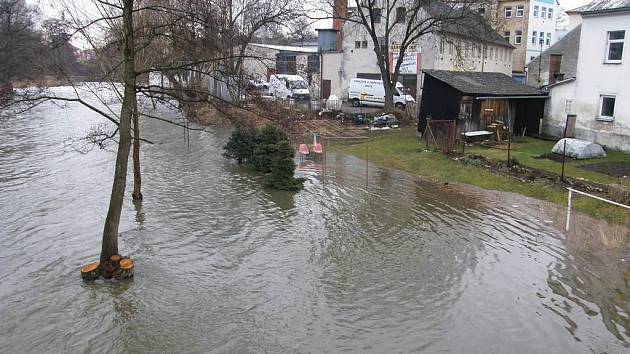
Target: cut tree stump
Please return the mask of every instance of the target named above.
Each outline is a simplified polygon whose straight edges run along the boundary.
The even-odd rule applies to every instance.
[[[122,256],[118,255],[112,255],[110,258],[110,260],[112,264],[114,267],[118,267],[119,263],[122,258]]]
[[[115,278],[118,279],[125,279],[132,278],[133,276],[133,271],[134,265],[132,260],[128,258],[123,258],[119,263],[119,267],[117,272],[115,274]]]
[[[99,278],[101,268],[99,263],[90,263],[81,268],[81,275],[84,281],[93,281]]]

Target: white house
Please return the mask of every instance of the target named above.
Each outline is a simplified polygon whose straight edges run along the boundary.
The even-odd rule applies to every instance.
[[[548,86],[551,98],[548,102],[543,123],[543,131],[549,135],[562,136],[567,115],[576,115],[576,121],[574,133],[576,138],[592,141],[613,149],[630,152],[630,49],[627,44],[630,37],[630,0],[595,0],[589,4],[568,12],[572,18],[570,22],[573,26],[581,24],[581,30],[576,76]]]
[[[512,75],[512,52],[514,48],[500,35],[488,26],[484,28],[477,26],[475,31],[455,26],[449,26],[438,33],[432,33],[425,35],[406,52],[404,61],[405,65],[398,80],[412,92],[418,102],[422,87],[422,69],[492,72],[499,72]],[[362,25],[352,22],[344,22],[335,18],[332,29],[320,30],[321,68],[322,98],[327,98],[331,93],[340,97],[347,97],[347,89],[352,78],[382,79],[374,49],[374,44],[367,31]],[[406,27],[405,9],[401,5],[402,11],[391,11],[391,23],[400,23],[400,31],[396,29],[390,33],[389,60],[397,58],[397,45],[401,40]],[[335,8],[346,9],[349,13],[357,9],[349,8],[347,0],[335,0]],[[337,41],[322,51],[322,38],[327,36],[324,42]],[[404,14],[399,19],[399,13]]]

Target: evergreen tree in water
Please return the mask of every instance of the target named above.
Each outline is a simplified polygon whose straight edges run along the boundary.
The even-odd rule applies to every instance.
[[[237,160],[238,164],[242,164],[251,161],[255,144],[256,136],[256,132],[254,129],[242,128],[237,128],[232,134],[229,140],[224,147],[224,151],[223,155],[225,158]]]
[[[300,178],[296,179],[294,173],[296,165],[294,161],[294,150],[285,139],[285,141],[278,142],[276,155],[274,157],[271,172],[267,177],[266,181],[268,186],[279,190],[293,191],[302,190],[304,179]]]
[[[268,174],[266,178],[267,186],[275,189],[291,191],[301,190],[304,180],[294,178],[294,172],[296,166],[294,160],[294,150],[289,144],[287,134],[278,128],[268,125],[262,129],[258,130],[240,128],[235,130],[227,143],[224,147],[224,157],[237,160],[239,164],[245,163],[251,165],[257,171]]]

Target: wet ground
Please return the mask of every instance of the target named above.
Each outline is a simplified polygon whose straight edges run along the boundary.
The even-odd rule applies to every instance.
[[[113,171],[114,153],[99,149],[83,155],[67,144],[69,138],[82,136],[102,120],[82,108],[42,105],[34,112],[0,122],[0,352],[30,353],[53,352],[113,352],[274,353],[401,352],[620,353],[630,350],[630,247],[628,230],[577,215],[569,233],[564,232],[564,209],[515,195],[427,183],[403,173],[366,166],[365,161],[331,153],[325,162],[302,161],[297,173],[308,178],[305,190],[296,194],[264,190],[257,177],[238,168],[220,156],[229,131],[191,132],[189,149],[179,128],[149,120],[142,125],[143,136],[156,144],[144,146],[142,158],[145,202],[135,205],[127,198],[121,225],[121,250],[136,261],[136,278],[131,282],[83,284],[78,267],[97,259]],[[176,117],[172,113],[160,110],[159,115]]]
[[[630,164],[626,163],[597,163],[595,164],[591,164],[580,166],[579,167],[583,169],[601,173],[609,175],[615,177],[630,177]]]

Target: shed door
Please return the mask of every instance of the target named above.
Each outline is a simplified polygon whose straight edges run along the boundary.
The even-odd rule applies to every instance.
[[[331,80],[323,80],[322,83],[321,99],[328,99],[331,93]]]

